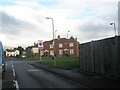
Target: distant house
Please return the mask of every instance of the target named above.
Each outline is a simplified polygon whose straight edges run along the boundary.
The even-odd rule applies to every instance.
[[[38,48],[38,44],[34,43],[34,47],[33,45],[31,50],[32,52],[32,56],[35,57],[40,57],[40,49]],[[44,54],[44,51],[42,47],[41,52],[41,56],[45,55]]]
[[[6,49],[6,56],[16,56],[20,54],[20,51],[18,50]]]
[[[72,36],[70,39],[62,38],[61,39],[60,35],[58,35],[58,38],[54,40],[55,42],[55,46],[54,48],[53,45],[53,40],[43,42],[43,48],[41,50],[41,56],[52,56],[54,53],[54,49],[55,47],[55,55],[58,56],[79,56],[79,43],[76,38],[75,40]],[[39,45],[34,43],[34,48],[33,46],[32,50],[35,56],[40,56],[40,51],[38,47],[38,46]]]

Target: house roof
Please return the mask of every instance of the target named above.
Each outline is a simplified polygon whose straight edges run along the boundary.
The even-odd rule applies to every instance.
[[[55,44],[64,43],[76,43],[77,42],[78,44],[78,41],[72,37],[73,38],[68,39],[64,38],[60,38],[59,34],[57,39],[55,39]],[[43,44],[44,45],[52,44],[53,42],[53,40],[49,40],[51,41],[44,41]],[[38,47],[38,43],[34,43],[34,46],[32,47]]]
[[[55,43],[57,44],[62,43],[73,43],[78,42],[78,41],[72,38],[70,39],[62,38],[58,38],[60,39],[55,39]],[[45,40],[44,45],[48,44],[52,44],[53,42],[53,40],[49,40],[51,41],[46,41]]]
[[[15,52],[15,50],[10,49],[6,49],[7,52]]]

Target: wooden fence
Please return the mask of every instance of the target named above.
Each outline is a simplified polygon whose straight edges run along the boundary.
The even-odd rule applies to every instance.
[[[88,42],[89,43],[80,44],[79,48],[80,52],[80,70],[87,72],[94,73],[106,76],[111,78],[120,79],[120,36],[116,36],[116,37],[109,38],[96,41]]]

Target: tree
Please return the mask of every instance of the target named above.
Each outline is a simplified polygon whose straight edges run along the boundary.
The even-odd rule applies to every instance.
[[[28,46],[25,51],[26,51],[26,56],[28,57],[32,57],[33,55],[32,50],[32,46]]]
[[[24,50],[25,49],[20,46],[16,47],[18,48],[13,48],[20,51],[20,54],[18,55],[19,59],[21,57]]]

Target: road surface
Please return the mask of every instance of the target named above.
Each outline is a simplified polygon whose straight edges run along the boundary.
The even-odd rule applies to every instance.
[[[30,65],[31,64],[27,64],[31,61],[22,61],[18,60],[15,58],[9,58],[6,62],[6,70],[12,71],[14,77],[15,75],[16,79],[14,80],[13,80],[17,88],[83,88],[85,87],[81,85],[69,80],[62,77],[54,74],[45,70],[38,68],[35,67]]]

